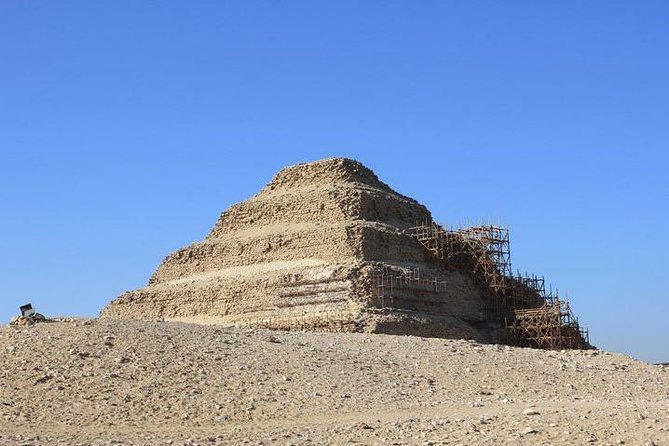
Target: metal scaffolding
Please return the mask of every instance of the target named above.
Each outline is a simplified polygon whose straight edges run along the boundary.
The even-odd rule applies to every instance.
[[[443,263],[449,269],[466,270],[487,284],[495,294],[504,294],[509,284],[506,278],[511,275],[511,268],[508,229],[502,227],[490,225],[478,226],[453,230],[446,230],[432,221],[412,228],[413,235]]]
[[[573,315],[567,302],[556,300],[551,303],[547,302],[540,308],[523,309],[514,311],[514,318],[507,327],[514,335],[518,343],[522,345],[546,349],[583,349],[589,347],[588,331],[580,328],[578,321]]]
[[[394,308],[395,304],[394,300],[398,291],[409,289],[426,291],[438,293],[443,291],[447,288],[445,281],[440,281],[435,278],[425,277],[421,272],[419,268],[398,268],[383,267],[375,277],[376,281],[376,297],[381,308]]]
[[[582,330],[571,312],[567,302],[559,299],[557,292],[550,289],[547,293],[544,278],[534,275],[515,273],[511,269],[509,234],[508,228],[492,225],[484,225],[448,230],[433,222],[426,221],[410,229],[410,233],[447,269],[460,271],[473,276],[486,292],[486,309],[491,318],[505,322],[505,326],[512,333],[517,344],[542,348],[585,348],[589,346],[587,330]]]

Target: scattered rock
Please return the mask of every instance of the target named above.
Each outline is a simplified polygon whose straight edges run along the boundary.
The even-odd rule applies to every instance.
[[[184,324],[99,320],[89,326],[74,327],[69,324],[46,324],[37,330],[0,328],[0,392],[6,390],[0,399],[0,445],[25,444],[107,446],[112,435],[123,441],[123,446],[183,445],[190,434],[194,444],[303,445],[330,444],[466,444],[511,443],[509,436],[522,443],[616,444],[617,439],[645,444],[651,436],[658,445],[666,435],[669,376],[656,366],[618,357],[592,357],[578,353],[544,352],[519,348],[473,350],[471,344],[458,341],[364,334],[253,331],[248,338],[246,329],[224,329],[232,344],[221,343],[219,328]],[[40,440],[16,439],[17,434],[29,431],[39,425]],[[576,376],[571,369],[584,367],[585,362],[597,365],[587,374]],[[608,407],[599,410],[590,404],[605,394]],[[555,365],[561,356],[569,366],[564,371]],[[115,348],[101,345],[113,336]],[[575,389],[568,392],[562,383],[573,382]],[[267,343],[270,333],[283,342]],[[469,366],[472,374],[462,373]]]
[[[18,316],[12,317],[8,325],[11,326],[28,326],[33,325],[36,323],[47,322],[46,317],[39,313],[34,313],[31,317]]]

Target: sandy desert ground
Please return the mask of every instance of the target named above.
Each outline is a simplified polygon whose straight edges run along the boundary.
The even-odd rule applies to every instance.
[[[590,444],[669,445],[669,367],[643,363],[621,355],[598,351],[543,351],[452,340],[385,335],[284,332],[160,322],[89,320],[69,320],[26,327],[0,327],[0,445],[312,445],[331,444],[408,445],[476,444],[579,445]]]

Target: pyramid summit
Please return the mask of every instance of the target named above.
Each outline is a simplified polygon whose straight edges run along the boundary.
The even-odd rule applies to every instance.
[[[101,318],[149,319],[295,330],[350,331],[475,339],[482,342],[511,343],[512,339],[504,324],[503,312],[491,318],[489,310],[495,296],[500,294],[499,277],[483,277],[476,263],[476,247],[456,234],[450,235],[435,225],[416,231],[416,224],[432,221],[430,212],[417,201],[397,193],[359,162],[341,157],[284,167],[255,197],[233,205],[223,212],[205,239],[168,255],[153,274],[146,287],[123,293],[102,310]],[[511,302],[534,308],[543,304],[536,291],[501,275],[501,285],[518,283],[524,292],[522,302],[515,298]],[[446,258],[441,251],[445,241],[458,249],[458,256]],[[483,261],[491,260],[489,246],[481,246]],[[438,235],[435,239],[425,237],[426,233]],[[494,264],[485,271],[498,271]]]

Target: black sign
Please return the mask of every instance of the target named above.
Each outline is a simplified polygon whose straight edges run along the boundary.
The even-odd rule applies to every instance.
[[[20,309],[22,316],[27,317],[31,316],[34,312],[33,313],[33,308],[31,304],[28,304],[21,306]]]

